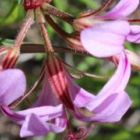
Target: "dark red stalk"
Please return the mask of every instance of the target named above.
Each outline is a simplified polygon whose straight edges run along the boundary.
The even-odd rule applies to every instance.
[[[127,21],[132,22],[136,22],[140,23],[140,19],[130,19]]]
[[[42,7],[43,12],[46,14],[48,14],[59,18],[67,22],[67,23],[71,23],[70,24],[74,22],[72,21],[76,18],[74,17],[68,13],[61,11],[55,7],[51,5],[47,4],[45,6],[45,3]]]
[[[114,1],[115,0],[109,0],[103,4],[100,8],[95,11],[87,12],[88,13],[85,12],[80,15],[80,18],[86,17],[94,15],[96,15],[100,14],[100,13],[105,11]]]

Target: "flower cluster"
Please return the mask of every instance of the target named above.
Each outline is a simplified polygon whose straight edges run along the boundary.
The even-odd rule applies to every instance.
[[[88,133],[88,128],[82,134],[72,132],[70,118],[71,114],[74,118],[87,123],[90,125],[94,123],[111,123],[120,121],[120,120],[130,107],[132,102],[125,90],[130,77],[131,70],[131,66],[139,68],[140,67],[135,54],[124,48],[125,41],[136,43],[140,43],[140,26],[133,24],[135,20],[129,18],[128,16],[138,8],[139,4],[139,0],[120,0],[113,9],[105,13],[104,12],[111,4],[114,0],[109,0],[100,8],[96,11],[89,11],[82,13],[77,18],[56,8],[51,5],[51,0],[24,0],[23,5],[26,11],[26,16],[25,21],[20,30],[15,41],[15,44],[9,48],[4,47],[0,47],[0,108],[2,113],[10,119],[21,126],[20,135],[21,137],[45,135],[50,132],[59,133],[67,130],[67,134],[66,139],[70,139],[75,140],[80,139],[84,139]],[[83,53],[88,54],[97,58],[107,58],[108,61],[112,61],[116,65],[116,70],[112,76],[97,94],[90,93],[78,85],[67,69],[67,65],[56,52],[49,38],[46,28],[47,24],[51,25],[54,30],[65,40],[69,47],[62,49],[69,51],[74,51],[78,53]],[[23,46],[25,35],[35,21],[39,25],[42,36],[44,40],[44,48],[47,58],[44,63],[37,84],[30,91],[26,93],[26,79],[24,73],[15,67],[17,60],[24,45]],[[36,86],[42,82],[42,89],[38,96],[37,100],[27,109],[19,111],[15,111],[12,107],[18,105],[30,95],[31,95]],[[54,21],[53,16],[58,18],[72,25],[74,32],[72,33],[67,33]]]

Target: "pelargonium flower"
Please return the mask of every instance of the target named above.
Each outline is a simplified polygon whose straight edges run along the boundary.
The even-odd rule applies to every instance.
[[[85,90],[76,84],[66,70],[63,63],[56,57],[55,57],[51,55],[49,59],[48,58],[47,69],[47,76],[53,91],[61,102],[67,107],[76,118],[84,121],[91,122],[89,121],[98,122],[116,122],[120,120],[121,118],[129,108],[131,104],[131,101],[129,97],[124,90],[127,84],[128,80],[130,76],[130,65],[124,54],[120,54],[122,55],[119,55],[119,62],[118,67],[115,73],[112,77],[105,85],[101,91],[96,95],[94,95]]]
[[[87,51],[91,54],[98,57],[109,57],[118,54],[124,50],[124,48],[123,46],[126,39],[131,42],[139,43],[140,29],[140,26],[132,25],[132,26],[129,24],[127,16],[128,16],[133,12],[134,12],[139,5],[139,0],[120,0],[118,4],[111,10],[105,14],[100,16],[97,15],[88,17],[89,16],[78,19],[83,21],[89,18],[89,21],[91,21],[91,23],[87,24],[87,28],[86,28],[82,31],[81,32],[81,40],[82,44],[86,51]]]
[[[100,123],[105,122],[109,123],[112,122],[116,122],[120,120],[125,113],[129,108],[131,104],[131,100],[127,94],[124,90],[128,81],[130,74],[130,66],[124,54],[119,55],[119,62],[118,67],[115,73],[109,81],[105,85],[101,91],[97,95],[93,95],[76,84],[72,78],[67,71],[63,63],[60,59],[49,53],[48,59],[46,63],[45,75],[43,88],[41,92],[38,97],[37,101],[31,106],[31,108],[20,111],[13,111],[8,107],[9,103],[5,104],[3,103],[9,96],[10,92],[6,93],[2,103],[1,104],[1,110],[7,117],[21,125],[20,137],[35,136],[47,134],[49,132],[53,132],[57,133],[61,132],[65,130],[67,126],[67,121],[70,119],[66,117],[65,107],[73,114],[73,116],[80,120],[88,122],[98,122]],[[17,96],[14,96],[11,102],[17,100]],[[20,93],[15,92],[16,95]]]
[[[39,95],[38,99],[30,108],[20,111],[14,111],[9,107],[2,103],[1,106],[1,110],[7,117],[20,125],[21,125],[20,135],[21,137],[34,136],[38,136],[47,134],[50,132],[58,133],[62,132],[66,128],[67,122],[64,110],[63,105],[58,102],[55,97],[46,78],[45,79],[44,84],[41,92]],[[18,97],[14,96],[12,101],[16,101]],[[4,99],[8,98],[9,94],[8,92],[5,96],[6,98]],[[16,92],[15,94],[19,95],[17,94],[20,94]]]
[[[53,96],[51,89],[50,89],[46,78],[44,84],[43,89],[38,100],[37,101],[31,108],[21,111],[15,111],[11,110],[10,105],[15,102],[22,97],[23,97],[26,90],[26,79],[24,73],[20,70],[15,68],[11,69],[14,65],[17,59],[17,55],[16,48],[11,48],[5,53],[5,49],[1,49],[1,54],[4,55],[1,59],[0,82],[1,86],[0,87],[0,107],[2,112],[9,118],[22,126],[21,129],[20,135],[21,137],[37,135],[44,135],[48,133],[49,132],[56,132],[54,133],[62,132],[65,128],[67,123],[65,117],[62,104],[58,103]]]

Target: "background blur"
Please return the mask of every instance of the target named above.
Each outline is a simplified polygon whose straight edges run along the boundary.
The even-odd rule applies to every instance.
[[[133,104],[131,108],[123,118],[121,122],[115,124],[109,125],[108,124],[97,126],[91,133],[87,140],[139,140],[140,138],[140,72],[133,71],[127,90],[133,101]],[[19,0],[0,0],[0,46],[5,45],[7,46],[12,44],[19,30],[25,15],[24,9],[18,3]],[[75,54],[73,55],[69,53],[61,54],[61,55],[65,60],[69,64],[83,71],[91,72],[91,73],[100,75],[111,76],[114,70],[112,64],[107,61],[101,60],[86,56],[79,56]],[[39,74],[44,56],[43,54],[23,54],[20,58],[17,66],[23,69],[27,77],[29,87],[32,85]],[[52,4],[56,6],[56,7],[60,9],[68,12],[77,16],[81,11],[91,9],[96,9],[102,4],[103,0],[53,0]],[[1,115],[0,116],[0,140],[19,140],[19,127]],[[77,80],[80,85],[89,91],[96,93],[99,91],[106,81],[107,80],[100,80],[84,77]],[[26,41],[37,43],[42,43],[40,35],[36,25],[33,25],[26,37]],[[25,138],[22,140],[61,140],[61,134],[56,137],[54,134],[50,134],[45,137],[41,137]],[[60,40],[62,45],[66,45],[62,43],[62,39],[58,37],[49,26],[49,34],[53,43],[60,46]],[[140,45],[130,44],[126,43],[126,47],[140,54]],[[60,22],[62,26],[66,31],[71,32],[72,30],[71,26],[65,23]],[[140,18],[140,10],[135,12],[132,17]],[[25,102],[20,108],[26,107],[28,103]],[[72,122],[80,123],[75,120]]]

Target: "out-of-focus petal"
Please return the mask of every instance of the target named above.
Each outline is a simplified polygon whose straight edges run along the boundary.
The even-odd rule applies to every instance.
[[[116,19],[125,17],[129,15],[136,10],[136,9],[139,5],[139,0],[120,0],[120,1],[112,10],[107,13],[106,13],[104,17],[107,18],[112,19]]]
[[[134,25],[130,26],[130,34],[127,36],[127,40],[130,42],[136,43],[140,43],[140,26],[138,25]]]
[[[24,74],[21,70],[15,69],[10,69],[6,70],[0,71],[0,105],[8,105],[15,101],[16,100],[20,97],[23,96],[26,89],[26,79]]]
[[[34,136],[44,135],[48,133],[49,132],[53,132],[58,133],[64,131],[65,127],[66,129],[67,121],[65,117],[63,107],[62,105],[57,105],[59,106],[47,106],[37,107],[21,111],[17,112],[15,112],[11,110],[6,106],[2,106],[1,109],[1,110],[7,117],[21,125],[22,125],[21,131],[20,132],[21,137]]]
[[[124,49],[123,46],[125,39],[126,35],[129,33],[130,29],[130,27],[128,23],[124,21],[109,21],[111,22],[106,22],[98,24],[95,24],[93,27],[89,28],[86,29],[81,32],[81,40],[82,44],[86,51],[87,51],[94,56],[99,57],[107,57],[115,55],[120,53]]]

